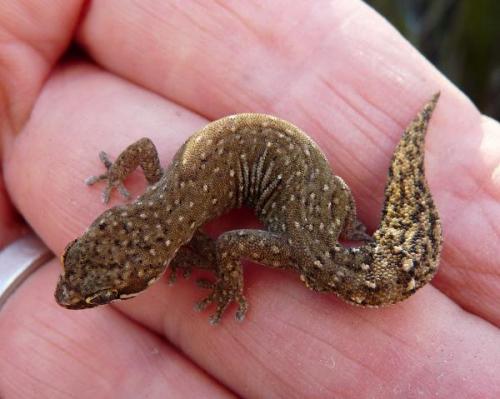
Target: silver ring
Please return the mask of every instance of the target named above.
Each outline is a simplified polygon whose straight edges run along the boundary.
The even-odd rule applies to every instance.
[[[4,305],[8,298],[24,280],[42,264],[49,260],[54,256],[51,252],[35,234],[29,232],[29,234],[15,241],[3,249],[0,253],[0,308]]]

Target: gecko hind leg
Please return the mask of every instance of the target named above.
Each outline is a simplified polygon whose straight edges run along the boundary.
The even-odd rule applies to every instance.
[[[198,281],[198,285],[204,288],[212,289],[211,293],[195,305],[195,311],[202,311],[212,304],[216,304],[216,311],[209,319],[210,324],[217,324],[228,307],[233,301],[239,306],[235,316],[236,320],[243,321],[248,309],[248,304],[243,292],[244,285],[241,259],[246,259],[257,262],[270,267],[287,268],[292,262],[292,249],[283,237],[267,231],[247,229],[241,229],[227,232],[221,235],[216,241],[217,280],[213,283],[202,279]]]
[[[154,184],[160,179],[163,173],[156,148],[151,140],[147,138],[142,138],[129,146],[120,154],[114,162],[111,161],[106,153],[101,151],[98,156],[106,168],[106,173],[100,175],[88,177],[84,182],[88,185],[92,185],[100,181],[107,181],[107,184],[103,191],[102,198],[104,203],[109,202],[110,196],[113,189],[116,187],[125,198],[129,198],[130,196],[123,183],[128,175],[140,165],[143,170],[144,174],[149,184]]]
[[[374,240],[373,237],[366,232],[367,228],[359,219],[355,219],[348,224],[341,233],[341,238],[347,240],[367,242],[371,242]]]
[[[357,218],[356,203],[349,187],[340,176],[335,176],[334,178],[336,183],[340,189],[340,193],[343,194],[345,206],[347,210],[347,213],[343,228],[340,234],[340,238],[348,240],[357,241],[369,242],[373,241],[372,235],[368,235],[366,226]]]
[[[173,285],[177,280],[177,275],[179,270],[183,271],[182,272],[182,276],[187,279],[191,276],[193,265],[198,265],[206,260],[202,257],[201,257],[195,252],[191,250],[188,245],[187,245],[180,248],[179,249],[169,265],[169,269],[168,284]]]
[[[182,270],[183,278],[189,278],[194,267],[198,269],[209,270],[215,271],[216,267],[216,241],[201,230],[197,230],[193,236],[190,242],[180,248],[176,255],[169,265],[170,273],[168,281],[171,284],[175,283],[177,275],[177,271]]]

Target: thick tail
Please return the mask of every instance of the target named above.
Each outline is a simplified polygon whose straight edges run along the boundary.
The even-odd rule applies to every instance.
[[[372,267],[375,274],[379,273],[382,280],[391,285],[383,301],[390,303],[397,302],[409,296],[432,279],[436,272],[442,244],[442,234],[440,220],[425,177],[424,168],[424,141],[429,121],[439,97],[437,92],[406,129],[394,153],[388,175],[388,179],[385,190],[385,199],[380,227],[374,234],[375,242]]]
[[[408,297],[432,279],[436,272],[442,244],[441,226],[438,214],[425,178],[424,167],[424,141],[428,124],[439,97],[437,92],[406,129],[394,153],[389,171],[385,192],[385,199],[380,226],[373,236],[374,241],[361,247],[347,250],[350,254],[350,270],[344,270],[351,283],[348,289],[346,284],[340,290],[337,284],[338,293],[347,301],[366,306],[379,306],[400,301]]]

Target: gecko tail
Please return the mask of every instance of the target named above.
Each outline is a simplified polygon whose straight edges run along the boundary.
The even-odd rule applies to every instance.
[[[343,265],[333,278],[334,290],[345,300],[356,305],[377,307],[404,300],[430,281],[437,271],[442,244],[442,231],[438,213],[425,177],[424,164],[424,151],[425,137],[430,119],[438,101],[439,93],[436,93],[409,124],[395,150],[388,173],[388,177],[385,189],[385,197],[380,226],[373,235],[373,241],[358,248],[345,248],[341,250],[338,246],[334,264]],[[350,284],[338,284],[339,275],[348,280]]]
[[[373,302],[366,305],[377,305],[377,302],[392,303],[405,299],[432,279],[437,271],[442,244],[442,229],[438,213],[425,177],[424,158],[425,148],[425,138],[430,120],[441,93],[437,92],[410,123],[405,130],[402,137],[395,150],[388,173],[388,178],[385,189],[385,197],[380,226],[373,236],[374,238],[371,270],[374,275],[376,284],[378,279],[383,287],[380,291],[384,298],[373,295]],[[370,294],[366,298],[368,302]]]

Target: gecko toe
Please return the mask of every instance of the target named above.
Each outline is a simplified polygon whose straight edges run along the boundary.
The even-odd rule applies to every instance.
[[[244,320],[245,317],[248,310],[248,303],[244,296],[241,295],[237,300],[238,302],[238,309],[235,315],[235,319],[240,322]]]
[[[130,198],[130,194],[121,181],[118,185],[118,189],[120,193],[124,198],[128,199]]]
[[[359,241],[368,243],[374,241],[374,239],[372,236],[365,232],[357,232],[357,234],[354,234],[352,238],[355,241]]]
[[[177,273],[175,269],[173,267],[169,274],[168,279],[167,281],[168,285],[174,285],[176,283],[177,279]]]
[[[85,179],[84,182],[85,184],[90,186],[91,185],[95,184],[97,182],[107,179],[107,174],[103,174],[99,175],[91,176]]]
[[[208,289],[214,289],[215,287],[215,283],[207,279],[201,278],[200,278],[196,280],[196,284],[199,288]]]
[[[222,316],[231,302],[230,300],[225,300],[223,301],[218,303],[217,306],[215,313],[209,317],[209,323],[212,325],[217,325],[220,321],[222,317]]]
[[[213,303],[214,299],[214,295],[212,294],[207,297],[199,301],[194,305],[194,309],[196,312],[200,312],[204,310],[210,305]]]
[[[112,161],[110,160],[108,155],[106,152],[102,151],[100,152],[99,153],[99,157],[101,161],[108,170],[110,169],[112,165]]]
[[[110,199],[110,195],[112,187],[108,184],[104,190],[102,192],[102,201],[105,205],[106,204],[108,203]]]

